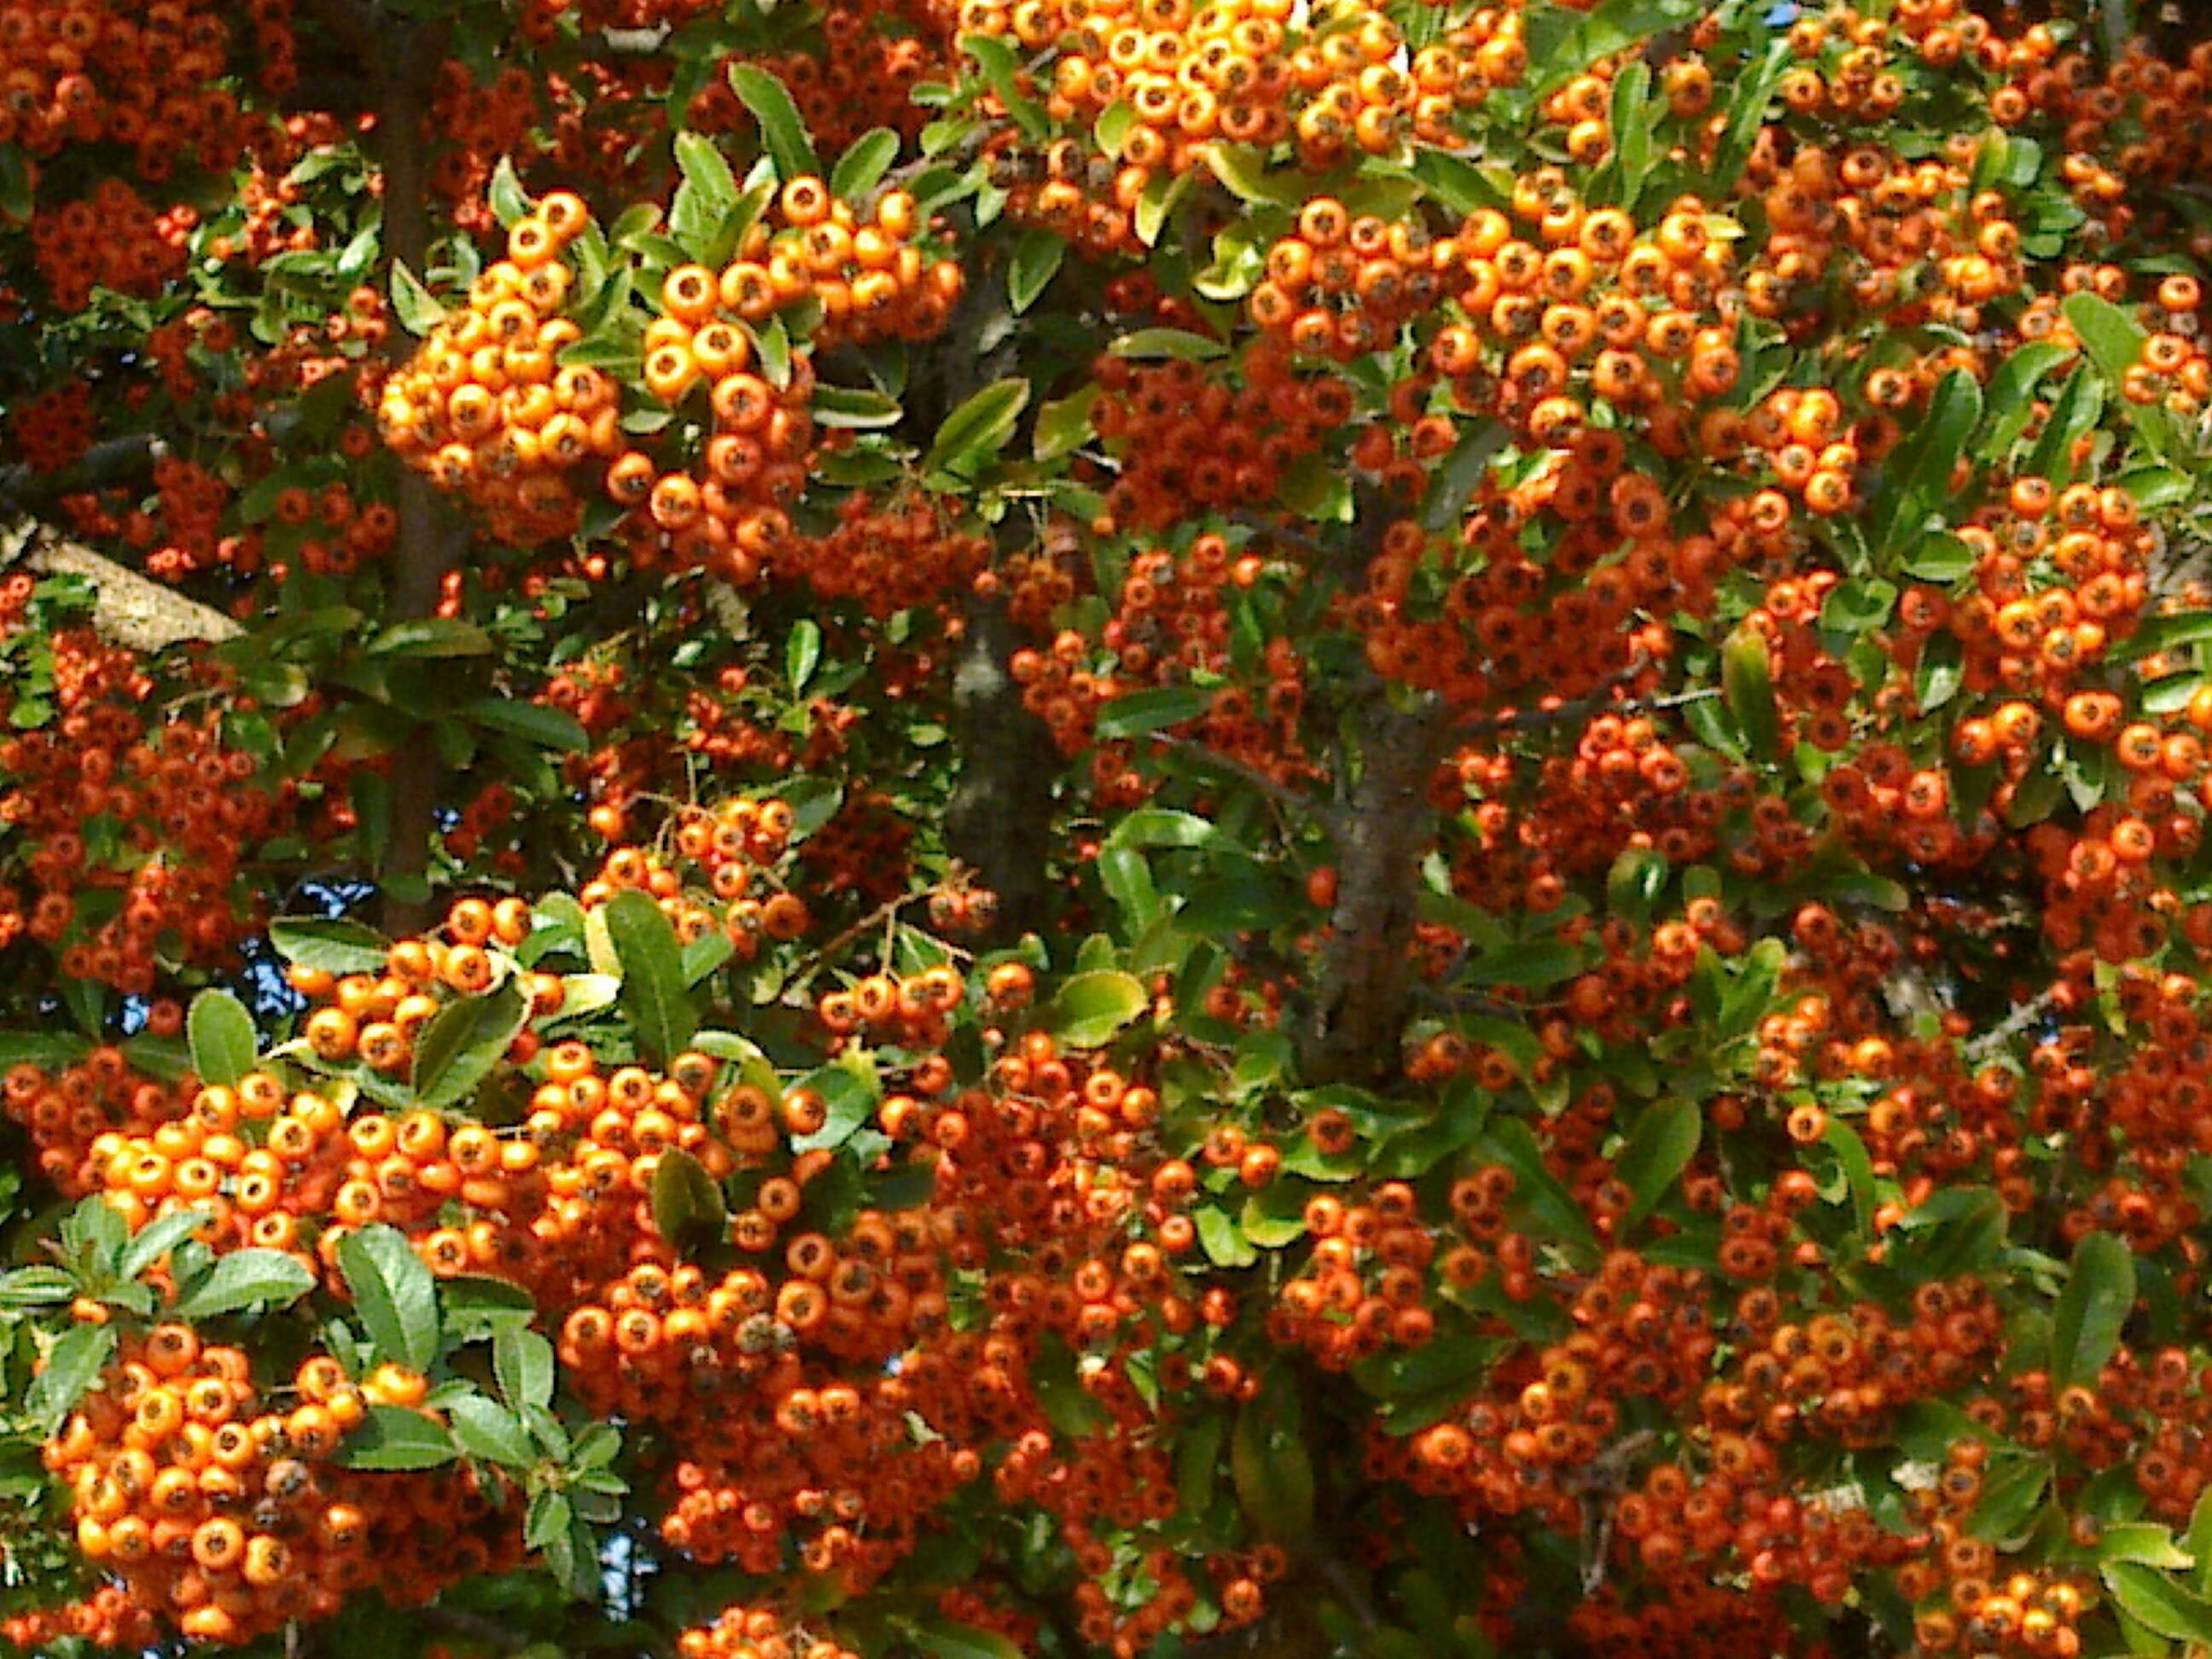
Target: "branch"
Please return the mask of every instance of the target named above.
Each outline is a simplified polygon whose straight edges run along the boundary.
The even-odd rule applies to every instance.
[[[1437,815],[1425,799],[1431,778],[1449,747],[1449,709],[1431,697],[1403,712],[1378,697],[1367,702],[1359,717],[1360,773],[1340,812],[1338,896],[1317,972],[1314,1013],[1303,1045],[1301,1073],[1309,1083],[1379,1079],[1395,1072],[1417,983],[1412,944],[1418,915],[1421,854],[1436,836]]]
[[[1963,1058],[1978,1060],[1996,1051],[2013,1038],[2027,1031],[2052,1010],[2058,1000],[2059,989],[2056,985],[2014,1009],[1996,1026],[1972,1038],[1960,1048]]]
[[[34,570],[83,577],[95,591],[94,627],[107,638],[135,651],[156,651],[187,640],[218,643],[238,636],[245,631],[233,618],[48,530],[33,527],[0,554],[0,564],[20,557]]]
[[[434,76],[443,58],[447,24],[393,20],[370,0],[311,0],[316,14],[337,37],[362,55],[376,86],[375,155],[381,173],[384,234],[382,287],[388,287],[392,265],[401,261],[418,274],[425,266],[430,237],[428,127]],[[466,544],[466,522],[446,515],[428,480],[410,468],[401,473],[387,621],[421,620],[434,612],[446,572],[454,565]],[[441,767],[433,746],[419,743],[402,749],[392,769],[390,875],[420,878],[428,869]],[[428,920],[427,905],[386,896],[386,930],[396,935],[416,933]],[[387,348],[396,361],[412,352],[414,343],[403,329],[394,329]]]
[[[945,815],[948,848],[998,899],[996,933],[1008,939],[1042,927],[1049,914],[1052,890],[1048,871],[1052,846],[1053,782],[1059,762],[1047,726],[1022,705],[1021,693],[1006,668],[1018,640],[1001,605],[978,598],[970,599],[953,672],[950,723],[960,748],[963,766]]]
[[[1310,818],[1334,838],[1339,832],[1342,814],[1337,807],[1291,787],[1248,764],[1194,740],[1156,732],[1151,738],[1156,744],[1187,757],[1195,763],[1231,775],[1287,809]]]
[[[144,433],[108,440],[90,447],[73,465],[52,473],[40,473],[24,463],[0,468],[0,510],[36,515],[66,496],[101,489],[139,474],[170,453],[167,441],[155,434]]]
[[[307,0],[307,9],[345,50],[366,63],[377,61],[382,55],[380,37],[389,27],[374,0]]]

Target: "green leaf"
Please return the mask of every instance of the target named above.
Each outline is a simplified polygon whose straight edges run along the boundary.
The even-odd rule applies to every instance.
[[[1922,714],[1931,713],[1950,702],[1960,688],[1963,677],[1963,647],[1957,635],[1947,629],[1934,634],[1924,642],[1914,676],[1915,697]]]
[[[1027,311],[1048,285],[1062,264],[1067,244],[1055,233],[1041,227],[1025,231],[1016,243],[1008,267],[1008,293],[1010,306],[1017,316]]]
[[[563,1492],[550,1487],[538,1492],[531,1500],[526,1511],[523,1535],[525,1548],[544,1552],[568,1540],[574,1515],[570,1498]]]
[[[1767,646],[1763,635],[1745,626],[1740,626],[1728,637],[1722,652],[1723,684],[1725,701],[1748,747],[1759,757],[1771,758],[1778,750],[1779,739]]]
[[[588,752],[592,738],[581,723],[566,711],[529,702],[510,699],[481,699],[465,703],[459,711],[463,718],[485,728],[516,736],[538,747],[568,753]]]
[[[1256,146],[1217,141],[1200,145],[1197,152],[1225,189],[1240,201],[1249,204],[1296,208],[1304,202],[1304,195],[1297,183],[1279,181],[1267,175],[1266,152]]]
[[[1555,939],[1536,939],[1510,943],[1475,955],[1461,972],[1458,982],[1466,987],[1509,986],[1540,990],[1570,977],[1580,969],[1583,959],[1578,948]]]
[[[441,1328],[435,1279],[402,1232],[388,1224],[377,1224],[349,1231],[337,1245],[337,1261],[368,1334],[380,1357],[419,1373],[427,1372],[439,1355]]]
[[[260,1303],[273,1309],[288,1306],[312,1291],[317,1283],[314,1272],[294,1256],[273,1249],[249,1249],[224,1255],[174,1304],[172,1311],[177,1318],[197,1321],[240,1310]]]
[[[672,924],[649,895],[630,890],[617,895],[605,908],[608,934],[622,968],[623,1003],[642,1051],[654,1064],[663,1065],[685,1048],[697,1027],[698,1018],[684,976],[682,954]]]
[[[1027,380],[1011,376],[983,386],[946,416],[923,462],[923,471],[963,471],[987,453],[1002,447],[1010,437],[1031,392]]]
[[[78,1293],[76,1277],[59,1267],[30,1266],[0,1273],[0,1308],[19,1309],[69,1302]]]
[[[1503,210],[1510,206],[1511,171],[1504,168],[1504,179],[1465,157],[1432,146],[1416,145],[1409,170],[1414,179],[1443,206],[1464,216],[1486,208]]]
[[[882,429],[896,425],[904,415],[898,400],[872,388],[858,389],[817,384],[809,406],[817,424],[826,428],[858,430]]]
[[[1609,123],[1615,148],[1615,162],[1620,179],[1620,205],[1632,212],[1643,184],[1653,164],[1653,137],[1658,112],[1650,106],[1650,69],[1640,58],[1620,70],[1613,78]]]
[[[1109,346],[1110,355],[1132,359],[1172,359],[1182,361],[1204,361],[1228,355],[1228,347],[1218,340],[1183,330],[1158,327],[1139,330],[1116,337]]]
[[[535,1448],[516,1416],[483,1395],[471,1393],[456,1399],[447,1410],[453,1437],[465,1453],[509,1468],[527,1469],[536,1462]]]
[[[1054,460],[1071,453],[1094,435],[1091,413],[1102,390],[1094,381],[1066,398],[1048,402],[1040,406],[1033,434],[1033,454],[1038,461]]]
[[[1503,422],[1493,419],[1482,421],[1461,437],[1437,470],[1423,500],[1422,523],[1431,530],[1443,530],[1458,518],[1479,489],[1495,457],[1511,441],[1511,430]]]
[[[1192,1214],[1200,1243],[1208,1258],[1218,1267],[1232,1269],[1250,1266],[1258,1260],[1259,1251],[1242,1231],[1237,1220],[1218,1205],[1199,1206]]]
[[[2109,1232],[2087,1233],[2075,1247],[2066,1285],[2053,1310],[2051,1373],[2054,1392],[2075,1385],[2094,1387],[2099,1370],[2113,1353],[2136,1299],[2136,1265],[2133,1253],[2124,1239]]]
[[[270,922],[268,932],[271,946],[289,962],[302,968],[336,975],[381,974],[387,965],[389,945],[383,936],[363,924],[338,918],[284,918]]]
[[[650,1197],[653,1224],[663,1237],[679,1248],[708,1240],[719,1235],[727,1217],[722,1191],[693,1155],[682,1148],[670,1147],[659,1154],[652,1177]]]
[[[856,202],[879,182],[897,155],[901,143],[898,133],[890,128],[878,126],[854,140],[836,164],[829,182],[833,195],[848,202]]]
[[[2027,474],[2046,477],[2057,485],[2069,481],[2072,471],[2071,451],[2075,441],[2096,428],[2106,399],[2103,381],[2087,363],[2077,366],[2060,390],[2025,469]]]
[[[1140,243],[1148,247],[1155,246],[1176,209],[1189,193],[1198,175],[1194,171],[1177,173],[1164,172],[1155,173],[1145,186],[1132,217],[1133,228]]]
[[[801,1080],[798,1087],[811,1090],[823,1099],[826,1112],[822,1127],[792,1141],[793,1151],[801,1152],[832,1149],[845,1144],[874,1115],[879,1097],[872,1070],[835,1062],[821,1066]]]
[[[2062,309],[2100,376],[2112,392],[2121,390],[2127,372],[2139,362],[2147,337],[2143,330],[2120,307],[2094,293],[2071,294],[2062,303]],[[2136,404],[2122,398],[2121,410],[2144,442],[2160,459],[2176,466],[2186,464],[2173,424],[2162,404]]]
[[[2197,1500],[2182,1545],[2195,1565],[2191,1578],[2191,1587],[2201,1594],[2212,1588],[2212,1489],[2209,1489]]]
[[[1048,136],[1049,126],[1042,106],[1032,97],[1023,92],[1018,82],[1021,66],[1012,46],[995,35],[963,34],[957,42],[961,52],[976,62],[986,82],[1024,137],[1034,143]]]
[[[131,1237],[118,1258],[118,1275],[125,1280],[136,1280],[204,1224],[214,1212],[205,1205],[195,1205],[157,1218]]]
[[[1967,1528],[1970,1536],[1989,1542],[2006,1542],[2021,1535],[2041,1504],[2045,1490],[2054,1471],[2049,1458],[2008,1455],[1992,1461],[1984,1474],[1982,1490]]]
[[[1711,199],[1723,199],[1747,162],[1781,78],[1790,63],[1791,53],[1786,41],[1772,40],[1755,65],[1735,77],[1731,87],[1722,137],[1715,149],[1713,162],[1703,176]]]
[[[232,1088],[254,1067],[258,1050],[258,1035],[251,1014],[235,996],[225,990],[210,989],[200,992],[190,1006],[186,1025],[193,1068],[204,1084]]]
[[[1528,1125],[1517,1118],[1493,1123],[1477,1146],[1480,1152],[1512,1172],[1516,1188],[1509,1203],[1526,1214],[1541,1236],[1587,1264],[1601,1258],[1603,1250],[1583,1212],[1544,1163],[1542,1153]]]
[[[0,1033],[0,1070],[27,1063],[49,1072],[61,1070],[81,1060],[93,1047],[88,1038],[66,1031],[44,1030],[39,1031]]]
[[[2163,1570],[2189,1569],[2196,1565],[2197,1558],[2174,1540],[2170,1527],[2149,1522],[2119,1522],[2106,1525],[2098,1537],[2095,1553],[2100,1562],[2130,1561]]]
[[[1107,837],[1106,844],[1119,847],[1178,848],[1195,848],[1215,842],[1219,832],[1215,823],[1190,812],[1169,808],[1145,807],[1124,814]]]
[[[404,329],[418,338],[428,335],[445,319],[447,313],[443,306],[433,297],[403,259],[395,257],[392,262],[389,284],[395,313]]]
[[[786,641],[786,670],[793,694],[802,693],[821,658],[823,645],[820,626],[810,618],[802,618],[793,623]]]
[[[1614,1162],[1614,1175],[1628,1187],[1632,1199],[1625,1223],[1631,1226],[1648,1214],[1689,1164],[1699,1146],[1703,1121],[1701,1110],[1690,1100],[1671,1097],[1651,1102],[1638,1115]]]
[[[370,1405],[364,1421],[343,1440],[332,1460],[343,1467],[368,1472],[405,1472],[436,1468],[453,1462],[458,1454],[447,1428],[418,1412],[396,1406]]]
[[[19,225],[27,222],[33,216],[35,204],[29,165],[21,149],[14,144],[0,143],[0,216]]]
[[[2212,1644],[2212,1603],[2154,1568],[2136,1562],[2112,1562],[2100,1565],[2100,1573],[2119,1608],[2148,1630],[2169,1639],[2199,1644]]]
[[[1150,1008],[1150,996],[1136,976],[1119,970],[1103,969],[1074,975],[1063,983],[1048,1012],[1047,1025],[1063,1048],[1079,1049],[1099,1048]]]
[[[1965,369],[1955,369],[1936,386],[1925,416],[1912,428],[1911,434],[1884,464],[1885,485],[1874,509],[1875,521],[1884,526],[1876,550],[1878,556],[1891,556],[1921,536],[1929,511],[1944,497],[1955,465],[1981,419],[1984,397],[1978,382]]]
[[[691,258],[703,262],[714,257],[721,227],[739,199],[739,187],[725,157],[713,140],[696,131],[683,131],[674,138],[674,156],[682,178],[670,210],[669,232]]]
[[[412,1087],[422,1105],[433,1108],[453,1106],[468,1099],[500,1063],[529,1018],[529,1006],[511,979],[487,994],[458,998],[431,1018],[416,1039],[412,1057]]]
[[[757,120],[765,145],[775,163],[779,178],[787,183],[801,176],[820,175],[820,163],[799,114],[787,90],[775,74],[753,64],[739,63],[732,66],[728,76],[732,88]]]
[[[1183,684],[1151,688],[1119,696],[1106,704],[1097,715],[1095,730],[1101,741],[1139,735],[1186,722],[1205,714],[1212,706],[1214,693],[1200,687]]]
[[[46,1353],[44,1366],[27,1388],[23,1402],[25,1411],[46,1436],[57,1431],[112,1357],[118,1338],[113,1325],[74,1325],[57,1340]]]
[[[1267,1389],[1239,1410],[1231,1437],[1231,1468],[1237,1498],[1249,1521],[1261,1534],[1287,1545],[1301,1541],[1311,1533],[1314,1522],[1316,1483],[1313,1466],[1297,1419],[1288,1376],[1277,1376],[1274,1389]]]
[[[2033,416],[2036,391],[2043,380],[2072,355],[2064,348],[2047,340],[2023,343],[2008,356],[1991,377],[1984,398],[1990,415],[1990,428],[1978,447],[1982,453],[1999,459],[2006,456]]]
[[[384,629],[367,647],[370,654],[426,659],[445,659],[490,654],[494,648],[490,637],[478,625],[453,617],[431,617],[395,623]]]
[[[938,1619],[912,1624],[908,1632],[914,1644],[932,1659],[1023,1659],[1023,1650],[1005,1635],[969,1625]]]
[[[516,173],[511,155],[501,155],[487,189],[487,201],[501,228],[510,228],[530,213],[532,204]]]

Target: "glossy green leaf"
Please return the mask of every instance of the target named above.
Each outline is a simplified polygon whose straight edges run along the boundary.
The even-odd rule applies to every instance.
[[[2212,1602],[2159,1570],[2136,1562],[2101,1563],[2099,1572],[2113,1599],[2123,1611],[2154,1633],[2172,1640],[2212,1644]]]
[[[787,88],[773,72],[751,63],[738,62],[729,70],[730,85],[757,120],[765,147],[774,161],[779,178],[787,182],[803,176],[818,176],[823,170],[805,125]]]
[[[464,704],[459,711],[463,718],[484,728],[520,738],[536,746],[566,753],[586,753],[591,747],[591,736],[574,715],[550,706],[514,699],[478,699]]]
[[[937,433],[923,464],[925,471],[964,471],[1006,444],[1029,399],[1031,389],[1026,379],[1010,377],[997,380],[974,393],[947,416]]]
[[[653,1171],[650,1191],[651,1207],[655,1227],[665,1239],[680,1249],[717,1237],[727,1218],[722,1192],[690,1152],[672,1146],[659,1155]]]
[[[362,1323],[379,1355],[418,1373],[427,1371],[438,1358],[441,1331],[435,1280],[404,1233],[388,1224],[378,1224],[349,1231],[337,1245],[337,1261]]]
[[[1141,981],[1132,975],[1116,970],[1104,969],[1074,975],[1062,984],[1048,1011],[1048,1027],[1064,1048],[1081,1049],[1100,1047],[1149,1009],[1151,1000]]]
[[[977,63],[986,82],[1023,136],[1032,143],[1042,140],[1049,128],[1042,106],[1020,86],[1021,66],[1012,46],[996,35],[972,33],[958,37],[960,52]]]
[[[890,128],[878,126],[854,138],[832,169],[830,183],[833,195],[849,203],[856,203],[875,187],[896,158],[901,144],[899,135]]]
[[[406,1472],[437,1468],[454,1461],[458,1454],[447,1429],[418,1412],[392,1406],[371,1405],[362,1423],[343,1440],[332,1461],[345,1468],[370,1472]]]
[[[685,1048],[697,1027],[698,1015],[684,978],[681,950],[672,925],[652,897],[641,891],[629,890],[617,895],[605,908],[608,936],[622,967],[622,1000],[643,1053],[654,1063],[663,1065]]]
[[[516,1416],[483,1395],[467,1394],[454,1401],[447,1410],[453,1438],[465,1453],[512,1469],[527,1469],[536,1460],[535,1447]]]
[[[273,1309],[285,1307],[308,1293],[317,1283],[314,1273],[296,1257],[274,1249],[248,1249],[221,1256],[206,1275],[191,1285],[172,1307],[177,1318],[196,1321],[238,1311],[259,1304]]]
[[[1316,1480],[1312,1461],[1291,1401],[1285,1400],[1291,1386],[1288,1376],[1277,1376],[1272,1391],[1263,1382],[1261,1395],[1239,1409],[1231,1439],[1231,1469],[1238,1499],[1248,1520],[1263,1535],[1285,1544],[1298,1543],[1312,1533],[1315,1514]]]
[[[2136,1298],[2135,1255],[2124,1239],[2112,1233],[2095,1232],[2084,1236],[2075,1249],[2067,1283],[2053,1310],[2051,1373],[2054,1389],[2094,1385],[2099,1370],[2117,1348],[2120,1334]]]
[[[200,992],[191,1003],[185,1028],[194,1070],[204,1084],[232,1088],[255,1066],[259,1041],[251,1014],[236,997],[227,991],[213,988]]]
[[[417,1036],[413,1052],[411,1080],[414,1092],[422,1105],[434,1108],[455,1105],[469,1099],[501,1062],[528,1020],[529,1005],[511,979],[485,994],[456,998],[429,1019]]]
[[[1885,483],[1874,507],[1874,522],[1881,526],[1876,554],[1887,556],[1919,539],[1928,515],[1944,498],[1954,469],[1980,422],[1984,404],[1981,387],[1969,372],[1953,370],[1936,386],[1925,414],[1908,428],[1909,435],[1884,465]]]
[[[1150,688],[1115,698],[1099,711],[1094,730],[1103,741],[1130,737],[1186,722],[1201,716],[1212,706],[1214,693],[1192,685],[1171,685]]]
[[[1008,301],[1017,316],[1027,311],[1043,293],[1060,267],[1066,251],[1066,242],[1056,234],[1042,227],[1025,231],[1017,242],[1007,268]]]
[[[404,330],[419,338],[428,335],[447,315],[444,307],[426,289],[404,260],[395,258],[392,261],[389,287],[395,314]]]
[[[2060,307],[2109,390],[2120,391],[2129,371],[2140,362],[2147,337],[2142,328],[2124,310],[2100,295],[2085,291],[2068,295]],[[2161,404],[2138,404],[2123,398],[2119,408],[2148,447],[2169,465],[2185,465],[2185,456],[2170,416]]]
[[[389,944],[381,934],[363,924],[338,918],[281,918],[270,923],[268,932],[270,944],[288,962],[302,968],[342,976],[353,974],[382,974],[387,965]]]
[[[25,1413],[43,1433],[50,1435],[58,1430],[112,1358],[118,1338],[113,1325],[74,1325],[60,1335],[47,1352],[40,1371],[32,1381],[22,1401]]]
[[[1723,687],[1725,701],[1747,744],[1756,756],[1771,758],[1778,751],[1779,738],[1767,644],[1764,635],[1741,625],[1728,639],[1722,650]]]
[[[1703,1114],[1690,1100],[1670,1097],[1651,1102],[1637,1115],[1625,1145],[1614,1160],[1614,1176],[1628,1188],[1632,1199],[1625,1221],[1631,1226],[1648,1214],[1671,1188],[1697,1153],[1702,1133]]]

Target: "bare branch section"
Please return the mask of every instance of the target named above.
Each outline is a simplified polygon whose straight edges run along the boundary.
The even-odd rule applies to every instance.
[[[435,73],[444,56],[447,22],[399,18],[377,0],[307,0],[310,12],[337,43],[363,64],[374,91],[374,124],[369,143],[380,172],[384,242],[381,276],[386,289],[395,261],[419,274],[426,265],[429,245],[429,121]],[[428,480],[410,470],[399,483],[387,621],[427,618],[436,608],[444,577],[465,549],[466,527],[443,512]],[[386,877],[418,879],[427,869],[440,781],[440,764],[431,744],[416,743],[395,755],[391,776],[392,818]],[[416,933],[428,919],[425,904],[386,894],[384,921],[392,933]],[[415,343],[401,330],[393,330],[389,348],[396,358],[411,353]]]
[[[1431,699],[1410,710],[1399,710],[1379,696],[1370,701],[1359,723],[1359,775],[1338,817],[1338,896],[1319,966],[1315,1011],[1305,1043],[1302,1071],[1310,1083],[1378,1080],[1395,1073],[1417,977],[1412,948],[1418,913],[1420,859],[1436,836],[1437,816],[1425,799],[1428,784],[1449,747],[1452,730],[1448,708]]]
[[[0,516],[15,514],[42,517],[65,497],[113,486],[145,473],[168,452],[167,444],[153,434],[135,434],[95,444],[71,466],[50,473],[41,473],[21,463],[0,468]]]
[[[232,618],[43,527],[32,526],[0,536],[0,565],[20,562],[36,572],[80,576],[91,582],[96,596],[94,625],[104,637],[135,651],[153,652],[185,641],[219,642],[239,636],[244,630]]]
[[[947,840],[951,850],[997,897],[1000,935],[1011,939],[1043,925],[1051,896],[1047,870],[1052,840],[1052,782],[1058,763],[1048,730],[1021,702],[1020,690],[1005,667],[1018,641],[1000,604],[977,599],[968,606],[965,635],[953,675],[951,726],[963,761],[947,814]]]

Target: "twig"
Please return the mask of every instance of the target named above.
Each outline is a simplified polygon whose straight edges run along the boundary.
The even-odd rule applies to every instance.
[[[1330,1551],[1316,1558],[1321,1576],[1343,1601],[1347,1609],[1363,1627],[1370,1630],[1377,1628],[1381,1621],[1372,1604],[1341,1557]]]
[[[1339,808],[1287,786],[1253,767],[1194,740],[1156,732],[1152,738],[1157,744],[1188,757],[1196,763],[1231,775],[1289,810],[1304,814],[1334,838],[1341,821]]]
[[[1454,724],[1452,736],[1480,736],[1498,732],[1529,731],[1585,720],[1607,708],[1612,693],[1649,666],[1650,657],[1640,652],[1583,696],[1551,708],[1475,716]]]
[[[1978,1060],[1991,1053],[2037,1024],[2057,1003],[2058,989],[2055,985],[2026,1003],[2021,1005],[1996,1025],[1963,1043],[1960,1054],[1968,1060]]]

